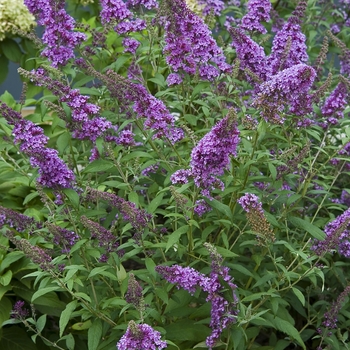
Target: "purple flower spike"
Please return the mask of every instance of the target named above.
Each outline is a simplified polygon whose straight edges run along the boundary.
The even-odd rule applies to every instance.
[[[223,175],[224,171],[228,166],[230,162],[230,156],[235,156],[237,147],[240,140],[239,133],[234,117],[229,115],[219,122],[201,139],[196,147],[192,151],[191,156],[192,158],[190,164],[192,170],[179,170],[172,175],[171,180],[174,183],[187,183],[188,177],[192,176],[196,186],[202,189],[202,194],[207,197],[211,198],[210,192],[217,187],[223,190],[224,186],[217,176]]]
[[[347,86],[341,81],[332,92],[326,100],[321,110],[323,116],[327,118],[335,117],[336,119],[340,119],[344,117],[343,112],[347,104],[348,92]]]
[[[198,71],[201,78],[205,80],[212,80],[223,72],[228,72],[232,69],[225,61],[225,56],[212,37],[210,30],[200,17],[188,9],[184,0],[165,0],[166,10],[166,16],[163,18],[165,31],[165,40],[166,44],[163,51],[167,55],[166,60],[168,64],[174,72],[182,71],[194,76]],[[175,85],[176,80],[172,79],[170,82]]]
[[[74,57],[74,48],[80,43],[86,39],[85,34],[78,32],[74,32],[75,20],[65,12],[65,0],[24,0],[25,5],[27,6],[30,12],[38,18],[38,23],[46,27],[42,39],[43,43],[47,45],[45,49],[43,50],[42,55],[48,58],[52,62],[52,66],[57,67],[60,65],[65,65],[69,59]]]
[[[257,95],[254,101],[254,105],[262,110],[260,115],[268,122],[276,124],[283,123],[284,119],[278,114],[284,111],[285,107],[289,104],[291,105],[289,112],[302,116],[311,111],[311,97],[308,92],[312,85],[316,75],[315,70],[311,67],[304,64],[299,64],[287,69],[286,69],[274,76],[269,80],[260,85]]]
[[[161,334],[150,326],[146,324],[137,324],[133,321],[130,321],[126,332],[122,337],[117,344],[117,350],[159,350],[163,349],[167,347],[167,343],[161,340]]]
[[[42,129],[30,121],[22,118],[21,114],[11,109],[5,104],[1,104],[2,114],[10,125],[14,125],[13,133],[15,143],[20,143],[20,148],[23,153],[30,157],[30,162],[33,167],[38,167],[40,176],[38,182],[43,186],[56,189],[63,188],[71,188],[75,181],[75,177],[73,173],[58,156],[58,151],[50,148],[46,148],[45,145],[49,139],[44,134]]]
[[[100,14],[103,25],[104,24],[108,23],[113,20],[123,20],[127,18],[132,17],[132,13],[127,9],[126,5],[123,0],[100,0],[101,4],[102,10]]]
[[[328,252],[332,252],[337,249],[340,254],[348,258],[350,257],[350,241],[349,243],[350,233],[349,227],[350,223],[350,208],[343,213],[339,216],[333,221],[327,224],[324,231],[326,235],[325,240],[321,241],[316,240],[311,248],[316,254],[320,256]]]
[[[271,54],[268,58],[268,63],[274,76],[279,71],[293,66],[308,61],[307,47],[305,43],[306,41],[306,37],[301,31],[300,25],[305,13],[306,5],[306,1],[300,1],[296,9],[283,27],[276,35],[274,39]]]
[[[205,15],[209,15],[212,11],[214,15],[218,16],[222,13],[221,12],[225,7],[224,1],[220,0],[198,0],[198,4],[204,6],[203,13]]]
[[[248,12],[242,19],[241,25],[240,27],[245,30],[252,31],[257,31],[263,34],[267,33],[267,31],[263,25],[259,22],[265,21],[263,22],[270,22],[270,12],[272,8],[271,1],[269,0],[248,0]]]
[[[240,61],[241,69],[248,69],[256,75],[261,81],[265,81],[270,74],[270,70],[267,64],[266,55],[265,57],[264,49],[255,42],[247,35],[240,29],[235,28],[231,27],[229,31],[232,37],[233,41],[232,45],[235,47],[237,55]],[[252,79],[248,74],[246,79],[255,86],[258,86],[257,82]]]
[[[210,350],[214,347],[224,329],[236,321],[237,311],[236,307],[238,301],[234,292],[237,287],[232,281],[227,267],[222,266],[223,258],[212,245],[208,243],[203,243],[208,251],[212,260],[211,267],[211,273],[208,277],[201,273],[190,267],[182,267],[178,265],[168,266],[156,266],[156,271],[162,275],[168,282],[176,284],[178,288],[182,288],[193,294],[198,286],[204,291],[208,293],[206,300],[212,303],[210,327],[212,328],[212,333],[206,340],[206,344]],[[222,292],[223,288],[221,284],[220,279],[224,280],[230,288],[232,293],[230,297],[231,302],[225,298]]]

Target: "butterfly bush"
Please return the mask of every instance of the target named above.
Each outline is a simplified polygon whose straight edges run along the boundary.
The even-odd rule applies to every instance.
[[[209,29],[200,17],[188,9],[184,0],[177,0],[171,1],[166,0],[164,3],[164,15],[161,21],[164,25],[165,31],[165,46],[163,50],[167,57],[167,63],[177,75],[172,74],[168,80],[169,85],[177,84],[182,81],[181,75],[185,72],[191,75],[198,73],[202,79],[211,80],[220,75],[221,72],[230,72],[230,66],[225,62],[226,60],[221,48],[219,48],[212,36]]]
[[[117,344],[117,349],[120,350],[159,350],[163,349],[167,347],[167,343],[161,340],[161,336],[159,332],[155,330],[150,326],[146,324],[137,324],[133,321],[130,321],[126,332]]]
[[[39,24],[46,28],[42,37],[42,41],[46,46],[41,54],[49,59],[54,67],[61,65],[65,65],[69,59],[74,57],[74,50],[76,46],[86,39],[86,36],[82,33],[74,31],[75,25],[75,21],[65,10],[65,0],[53,0],[49,1],[43,0],[24,0],[25,4],[33,15],[37,16]],[[56,23],[60,23],[60,25],[56,25]]]
[[[272,6],[270,0],[249,0],[247,5],[248,9],[248,13],[243,17],[240,27],[245,30],[250,31],[257,31],[263,34],[267,33],[267,31],[263,25],[259,22],[265,21],[263,22],[270,22],[270,13]]]
[[[208,243],[204,245],[209,252],[212,260],[211,267],[211,273],[208,277],[201,273],[190,267],[182,267],[178,265],[168,266],[157,266],[155,270],[171,283],[176,284],[178,288],[182,288],[193,294],[197,287],[208,293],[206,300],[211,302],[211,319],[210,326],[212,330],[212,334],[206,338],[206,344],[210,350],[214,347],[224,329],[234,322],[237,314],[236,309],[236,305],[238,301],[234,292],[237,287],[232,281],[232,278],[228,275],[229,268],[222,266],[222,257],[212,245]],[[226,300],[222,294],[222,286],[220,282],[220,278],[228,284],[231,290],[231,297],[233,301]]]
[[[39,174],[38,182],[43,186],[56,189],[65,188],[71,188],[75,182],[75,177],[73,171],[69,169],[62,159],[59,158],[57,150],[45,147],[49,138],[43,134],[43,130],[32,122],[23,118],[20,113],[16,112],[3,103],[1,104],[2,114],[7,120],[10,125],[14,125],[12,133],[14,137],[14,142],[20,144],[20,150],[30,158],[30,162],[33,167],[38,168]]]
[[[201,193],[205,196],[211,198],[211,191],[216,188],[223,190],[224,185],[218,176],[223,175],[224,170],[228,168],[230,160],[229,156],[235,156],[237,153],[237,146],[240,140],[239,135],[239,131],[234,116],[234,111],[232,110],[229,115],[215,125],[210,132],[205,135],[191,152],[191,161],[190,163],[191,169],[187,170],[182,169],[177,171],[170,177],[173,184],[178,183],[186,183],[189,177],[193,177],[195,185],[201,189]]]
[[[325,350],[348,348],[349,218],[350,133],[349,128],[350,48],[347,39],[349,1],[187,0],[24,0],[29,12],[36,17],[41,37],[6,27],[6,38],[0,42],[0,80],[6,76],[8,60],[17,62],[24,87],[19,100],[1,91],[0,130],[0,306],[2,322],[0,349],[8,347],[8,338],[14,348],[38,346],[59,349],[193,349],[198,348],[248,350],[256,348]],[[0,0],[0,11],[6,14],[4,0]]]

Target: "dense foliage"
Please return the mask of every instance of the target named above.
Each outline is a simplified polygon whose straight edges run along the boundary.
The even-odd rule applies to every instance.
[[[90,350],[173,349],[348,349],[350,274],[350,122],[349,118],[350,64],[350,1],[234,0],[103,0],[99,1],[23,0],[30,12],[35,16],[41,37],[20,28],[7,33],[7,44],[1,44],[0,58],[22,57],[19,72],[25,84],[20,102],[6,92],[0,98],[0,225],[0,346],[2,350],[86,349]],[[34,107],[33,113],[23,117],[23,107]]]

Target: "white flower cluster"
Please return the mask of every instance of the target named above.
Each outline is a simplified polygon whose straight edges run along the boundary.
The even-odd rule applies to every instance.
[[[27,8],[24,4],[23,0],[0,0],[0,41],[4,40],[8,33],[16,34],[14,29],[16,28],[26,32],[30,30],[35,24],[35,20],[34,16],[30,14],[29,10]]]

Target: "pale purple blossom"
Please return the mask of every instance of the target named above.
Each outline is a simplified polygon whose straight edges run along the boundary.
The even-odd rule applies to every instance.
[[[126,4],[127,4],[128,7],[134,6],[141,6],[141,5],[148,9],[157,8],[158,8],[158,2],[155,0],[127,0]]]
[[[60,65],[65,65],[69,59],[74,57],[74,50],[76,46],[86,39],[85,34],[78,32],[74,32],[75,21],[65,10],[65,0],[25,0],[24,2],[30,12],[38,18],[38,24],[43,25],[45,29],[42,39],[43,43],[47,45],[41,54],[46,57],[52,62],[52,66],[57,67]]]
[[[180,74],[174,73],[170,73],[166,80],[168,86],[175,85],[176,85],[180,84],[183,80],[183,79]]]
[[[229,268],[222,266],[222,257],[211,244],[205,243],[204,245],[208,250],[212,259],[211,270],[209,277],[190,267],[182,267],[178,265],[168,266],[157,266],[156,271],[162,275],[168,282],[176,284],[177,288],[181,288],[186,290],[193,295],[198,287],[209,294],[205,300],[211,302],[211,317],[210,326],[212,330],[211,335],[207,337],[206,342],[209,349],[213,348],[218,340],[223,330],[228,326],[236,321],[237,311],[237,298],[234,291],[237,287],[232,281],[232,277],[228,274]],[[229,300],[226,299],[222,292],[223,288],[221,284],[220,279],[226,282],[231,290],[227,292],[230,293]]]
[[[328,122],[330,122],[329,118],[334,117],[332,118],[340,119],[344,117],[343,112],[347,104],[348,98],[348,89],[344,82],[340,82],[327,98],[324,104],[321,109],[322,115],[326,118]]]
[[[101,5],[102,9],[100,14],[101,18],[101,20],[103,24],[108,23],[113,20],[121,21],[127,18],[132,17],[132,14],[127,7],[123,0],[100,0]]]
[[[276,35],[274,38],[270,56],[268,58],[268,64],[271,70],[271,74],[275,75],[277,72],[308,61],[308,58],[306,42],[306,36],[301,31],[301,25],[304,15],[306,7],[306,1],[300,1],[291,16],[282,28]],[[288,47],[288,41],[290,41],[290,47]]]
[[[138,40],[131,38],[124,38],[122,42],[122,43],[124,47],[124,52],[131,52],[129,53],[135,54],[138,47],[139,47],[140,43]]]
[[[330,329],[334,329],[337,328],[338,315],[342,307],[347,296],[349,295],[350,291],[350,286],[347,286],[344,290],[338,297],[336,301],[334,302],[329,310],[325,312],[324,317],[324,321],[323,319],[322,325]]]
[[[137,19],[131,20],[125,20],[117,24],[118,25],[114,28],[117,33],[120,34],[125,34],[131,32],[136,32],[144,30],[147,26],[146,21],[145,21],[138,18]]]
[[[191,170],[179,170],[172,175],[171,180],[174,183],[184,183],[189,180],[185,179],[189,176],[194,178],[195,185],[201,189],[204,196],[211,198],[210,192],[216,188],[224,189],[224,185],[217,177],[224,174],[224,170],[228,168],[230,161],[230,156],[236,156],[237,146],[240,140],[239,133],[235,120],[229,115],[217,123],[199,142],[195,148],[191,151],[191,160],[190,164]]]
[[[167,343],[161,340],[161,334],[150,326],[146,324],[137,324],[133,321],[130,321],[126,332],[122,337],[117,344],[117,350],[159,350],[163,349],[167,347]]]
[[[202,19],[193,12],[188,9],[184,0],[166,0],[166,15],[161,19],[162,25],[164,22],[165,36],[165,46],[163,50],[166,56],[167,64],[171,67],[174,72],[185,72],[191,75],[195,75],[198,71],[201,78],[207,80],[211,80],[221,74],[221,72],[229,72],[231,69],[230,65],[225,62],[225,57],[222,50],[217,44],[213,38],[209,29]]]
[[[248,12],[242,19],[240,27],[245,30],[252,31],[257,31],[263,34],[267,33],[266,29],[261,23],[262,21],[266,22],[270,22],[270,12],[272,8],[271,1],[269,0],[248,0]]]
[[[321,241],[319,240],[315,240],[313,246],[310,248],[315,251],[316,254],[320,256],[328,252],[333,252],[336,250],[339,254],[344,256],[348,258],[350,257],[350,240],[349,242],[350,234],[349,226],[350,222],[350,208],[343,213],[334,220],[326,225],[324,231],[326,235],[325,239]]]
[[[233,40],[232,45],[235,47],[237,56],[240,61],[241,69],[248,69],[258,77],[261,81],[265,81],[270,74],[270,69],[268,65],[265,53],[263,48],[254,41],[240,29],[231,27],[229,30]],[[259,86],[259,82],[257,82],[253,79],[247,73],[247,80],[255,86]]]
[[[32,122],[21,117],[21,114],[13,110],[3,103],[1,104],[2,114],[10,125],[14,125],[13,134],[15,143],[20,143],[20,150],[25,154],[30,157],[30,162],[33,167],[39,168],[39,176],[38,181],[42,186],[56,189],[59,188],[71,188],[75,181],[75,177],[73,173],[58,155],[58,151],[57,150],[45,147],[48,141],[48,137],[44,135],[43,130]]]
[[[257,107],[261,110],[261,115],[265,120],[275,124],[282,123],[285,119],[279,114],[284,111],[285,107],[289,106],[290,112],[299,116],[303,116],[311,111],[311,97],[308,92],[314,81],[316,74],[315,70],[310,66],[303,64],[298,64],[282,71],[275,75],[265,82],[260,85],[258,92],[253,103]]]
[[[204,7],[202,12],[204,15],[208,15],[212,12],[214,15],[219,16],[224,8],[225,8],[225,4],[224,1],[220,0],[197,0],[199,5],[205,6]]]

